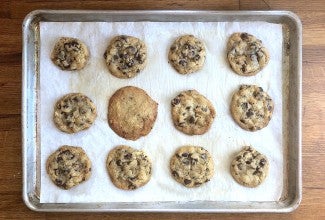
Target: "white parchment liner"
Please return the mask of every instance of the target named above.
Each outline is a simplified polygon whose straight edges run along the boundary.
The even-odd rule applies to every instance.
[[[93,22],[89,23],[67,22],[41,22],[40,29],[41,36],[40,59],[40,92],[41,172],[41,203],[113,202],[178,201],[208,200],[213,201],[277,201],[281,196],[283,184],[282,108],[282,25],[260,22],[177,22],[173,23],[165,22],[158,23],[154,22]],[[134,141],[129,141],[119,137],[109,127],[107,121],[107,106],[109,98],[117,89],[129,85],[137,86],[145,90],[159,105],[157,120],[151,132],[147,136]],[[134,191],[125,191],[118,189],[111,183],[106,170],[105,163],[108,152],[114,147],[123,144],[146,151],[153,163],[153,171],[151,180],[147,185]],[[242,84],[255,84],[263,87],[274,100],[275,108],[272,120],[266,128],[256,132],[249,132],[242,129],[234,122],[230,114],[229,107],[232,94]],[[195,89],[208,98],[214,105],[217,115],[211,128],[206,134],[199,136],[188,136],[175,129],[172,123],[170,112],[170,100],[180,92],[187,89]],[[62,190],[52,183],[46,172],[45,164],[47,157],[62,145],[82,146],[92,161],[92,175],[89,180],[70,190]],[[212,154],[215,165],[215,174],[211,181],[198,188],[189,189],[176,182],[171,176],[169,170],[169,159],[178,147],[188,144],[202,146]],[[132,35],[143,40],[148,48],[148,66],[134,79],[118,79],[108,72],[103,56],[109,41],[115,36],[121,34]],[[261,39],[269,50],[271,59],[266,68],[255,76],[245,77],[235,74],[230,68],[226,59],[226,45],[228,37],[235,32],[248,32]],[[66,134],[57,129],[52,121],[54,105],[58,98],[70,92],[82,92],[93,100],[98,109],[98,118],[90,129],[74,134]],[[265,182],[256,188],[246,188],[236,183],[230,173],[229,168],[232,158],[245,145],[251,145],[259,151],[267,156],[270,162],[270,172]],[[184,34],[192,34],[204,41],[207,53],[205,65],[201,71],[188,75],[179,75],[168,63],[167,56],[170,45],[175,38]],[[60,36],[76,37],[83,41],[90,49],[90,59],[88,64],[83,70],[75,72],[62,71],[50,61],[51,50]]]

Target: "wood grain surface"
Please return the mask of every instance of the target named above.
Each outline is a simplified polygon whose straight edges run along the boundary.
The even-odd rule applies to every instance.
[[[150,0],[138,1],[134,0],[108,1],[88,1],[74,0],[64,1],[58,0],[44,1],[24,1],[1,1],[0,6],[0,146],[0,219],[57,219],[61,218],[82,219],[94,218],[99,219],[117,219],[121,220],[136,219],[226,219],[325,219],[325,138],[324,134],[325,126],[325,38],[325,0],[306,1],[280,0],[206,0],[202,1],[196,0],[189,1],[181,0]],[[99,9],[103,10],[132,9],[182,9],[225,10],[289,10],[294,12],[301,18],[303,25],[303,198],[300,207],[292,213],[288,214],[180,214],[138,213],[134,214],[122,213],[37,213],[29,210],[22,201],[22,186],[21,123],[21,96],[22,30],[21,26],[24,18],[29,12],[36,9]]]

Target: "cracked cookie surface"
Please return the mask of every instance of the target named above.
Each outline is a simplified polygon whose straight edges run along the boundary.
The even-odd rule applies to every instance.
[[[109,70],[111,74],[119,78],[130,78],[134,77],[141,71],[145,68],[147,61],[147,49],[145,43],[139,39],[131,36],[121,35],[113,38],[110,43],[104,55],[105,60]]]
[[[255,85],[241,85],[238,91],[233,95],[230,108],[232,116],[236,123],[242,128],[249,131],[256,131],[261,129],[267,126],[272,117],[274,106],[273,100],[270,97],[262,88]]]
[[[91,162],[84,150],[80,147],[76,147],[72,146],[64,145],[57,150],[49,156],[47,160],[46,167],[47,172],[54,184],[63,189],[69,189],[89,179],[91,175]]]
[[[79,70],[83,69],[86,65],[88,61],[89,57],[89,51],[86,45],[78,39],[74,38],[65,37],[61,37],[56,43],[53,50],[51,54],[51,58],[52,62],[63,70],[73,71],[74,70]]]
[[[131,140],[136,140],[141,137],[147,135],[151,130],[155,122],[157,116],[158,104],[143,90],[139,88],[131,86],[127,86],[121,88],[115,92],[112,96],[109,101],[108,110],[108,121],[109,125],[114,132],[121,137]]]
[[[268,64],[269,60],[269,53],[267,49],[263,46],[262,41],[258,39],[254,36],[250,34],[242,32],[244,33],[235,33],[231,35],[228,41],[227,46],[227,56],[229,63],[231,67],[237,74],[245,76],[251,76],[257,74],[261,70]]]
[[[269,171],[269,163],[265,155],[260,153],[253,148],[249,146],[245,146],[236,156],[232,162],[230,167],[231,173],[234,179],[240,184],[249,187],[256,187],[262,183],[267,176]]]
[[[138,188],[144,185],[149,182],[150,178],[151,178],[152,166],[151,162],[147,155],[141,150],[137,150],[128,146],[121,145],[121,146],[116,147],[109,152],[106,163],[109,175],[112,181],[115,186],[121,189],[128,190],[133,190]]]
[[[187,74],[195,72],[199,70],[203,67],[205,60],[206,54],[206,50],[204,45],[202,41],[192,35],[185,35],[181,36],[174,41],[170,48],[168,56],[169,61],[174,68],[181,74]]]
[[[214,165],[213,160],[211,156],[207,150],[202,147],[194,146],[185,146],[179,148],[172,157],[170,161],[170,170],[171,174],[176,181],[182,184],[187,187],[191,188],[193,187],[197,187],[208,181],[213,177],[214,173]]]
[[[80,93],[71,93],[64,96],[59,100],[56,103],[54,107],[54,113],[53,118],[56,125],[61,131],[68,133],[75,133],[85,129],[89,128],[97,117],[97,113],[96,108],[94,104],[91,99],[84,95]]]
[[[186,134],[191,135],[199,135],[203,134],[208,131],[211,126],[216,115],[215,109],[212,104],[207,98],[200,94],[195,90],[188,90],[182,92],[171,101],[172,110],[171,108],[173,122],[176,128]]]

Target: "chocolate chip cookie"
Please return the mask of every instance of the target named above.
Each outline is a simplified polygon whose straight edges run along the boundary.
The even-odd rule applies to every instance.
[[[266,66],[269,61],[269,53],[267,49],[263,46],[262,41],[258,39],[254,36],[250,34],[246,33],[235,33],[230,36],[228,41],[227,48],[227,56],[229,63],[231,67],[237,74],[245,76],[251,76],[256,74]]]
[[[108,110],[108,121],[109,125],[114,132],[121,137],[130,140],[136,140],[141,137],[147,135],[151,130],[155,122],[157,115],[158,104],[143,90],[139,88],[131,86],[126,86],[116,91],[112,96],[109,101]]]
[[[69,189],[89,179],[91,175],[91,162],[84,150],[80,147],[77,147],[64,145],[57,150],[49,156],[47,160],[46,167],[47,172],[54,184],[63,189]]]
[[[78,39],[74,38],[65,37],[61,37],[56,43],[52,52],[51,57],[52,62],[63,70],[73,71],[74,70],[79,70],[83,69],[86,65],[88,61],[89,57],[89,51],[86,45]]]
[[[176,152],[172,157],[170,161],[170,170],[171,174],[176,181],[182,184],[187,187],[191,188],[193,187],[197,187],[208,181],[213,177],[214,173],[214,165],[213,160],[208,151],[202,147],[192,146],[186,146],[179,148]]]
[[[145,43],[139,39],[131,36],[121,35],[113,38],[110,43],[104,55],[105,60],[109,70],[111,74],[119,78],[131,78],[136,76],[139,72],[145,68],[147,60],[147,49]]]
[[[205,61],[206,53],[205,47],[203,42],[199,39],[191,35],[185,35],[176,39],[171,46],[169,52],[168,57],[169,61],[174,68],[181,74],[187,74],[195,72],[199,70],[203,67]]]
[[[59,100],[56,103],[54,107],[54,113],[53,118],[56,126],[62,131],[68,133],[75,133],[85,129],[89,128],[97,117],[97,113],[96,108],[94,104],[91,99],[84,95],[80,93],[71,93],[64,96]]]
[[[110,178],[115,186],[121,189],[128,190],[133,190],[138,188],[148,183],[151,177],[151,173],[152,167],[151,162],[148,157],[143,151],[134,149],[128,146],[118,146],[109,152],[107,159],[106,164]]]
[[[273,113],[274,105],[273,101],[270,97],[262,88],[255,85],[241,85],[239,90],[233,95],[230,108],[231,112],[233,118],[240,127],[246,130],[251,131],[256,131],[266,127],[271,119]]]
[[[264,180],[268,174],[269,168],[269,163],[266,157],[262,154],[257,151],[253,148],[249,146],[245,146],[238,154],[232,162],[230,167],[231,173],[234,179],[240,184],[249,187],[255,187],[261,184]]]
[[[200,94],[195,90],[188,90],[182,92],[178,95],[171,101],[171,105],[172,119],[174,124],[176,128],[186,134],[191,135],[198,135],[203,134],[208,131],[216,115],[215,109],[212,104],[207,98]]]

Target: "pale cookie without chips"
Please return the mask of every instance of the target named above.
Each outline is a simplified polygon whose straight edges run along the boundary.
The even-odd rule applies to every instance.
[[[147,135],[151,130],[156,120],[157,115],[158,105],[145,91],[139,88],[131,86],[126,86],[116,91],[112,96],[109,101],[108,110],[108,121],[109,125],[114,132],[121,137],[131,140],[136,140],[141,137]]]
[[[64,96],[59,100],[56,103],[54,107],[54,112],[53,119],[57,127],[62,131],[68,133],[75,133],[85,129],[89,128],[97,117],[97,113],[96,108],[94,104],[91,99],[84,95],[80,93],[71,93]]]
[[[63,70],[73,71],[74,70],[79,70],[83,69],[86,65],[88,61],[89,57],[89,51],[86,45],[78,39],[74,38],[65,37],[61,37],[56,43],[53,50],[51,54],[51,59],[55,65],[59,67]]]
[[[253,148],[249,146],[245,146],[236,156],[232,162],[230,167],[231,173],[233,177],[238,183],[247,187],[256,187],[262,183],[268,175],[269,169],[269,163],[265,155],[260,153]]]
[[[106,164],[110,178],[115,186],[121,189],[128,190],[133,190],[138,188],[144,185],[149,182],[150,178],[151,178],[152,166],[151,162],[147,155],[141,150],[137,150],[128,146],[122,146],[124,145],[113,148],[109,153],[107,159]]]
[[[192,35],[185,35],[176,39],[171,46],[169,52],[168,57],[169,61],[174,68],[181,74],[187,74],[195,72],[199,70],[203,67],[205,60],[206,54],[206,50],[204,44],[201,40],[197,38]]]
[[[84,150],[80,147],[77,147],[64,145],[57,150],[48,157],[46,165],[46,169],[49,176],[55,185],[63,189],[69,189],[89,179],[91,175],[91,162]]]
[[[186,134],[191,135],[199,135],[203,134],[208,131],[211,126],[216,115],[215,109],[210,101],[205,97],[199,93],[195,90],[188,90],[182,92],[174,98],[171,102],[171,107],[172,119],[174,124],[176,128]]]
[[[139,39],[131,36],[121,35],[113,38],[110,43],[104,55],[105,60],[109,70],[111,74],[119,78],[130,78],[134,77],[141,71],[145,68],[147,61],[147,49],[145,43]]]
[[[242,128],[249,131],[256,131],[266,127],[271,119],[273,113],[274,107],[274,103],[270,97],[262,88],[255,85],[241,85],[238,91],[233,95],[230,107],[231,114],[236,123]]]
[[[202,147],[192,146],[185,146],[179,148],[175,153],[170,160],[170,170],[171,174],[176,181],[182,184],[187,187],[191,188],[193,187],[197,187],[208,181],[213,177],[214,173],[214,165],[213,160],[211,156],[207,150]]]
[[[267,49],[263,46],[262,41],[258,39],[254,36],[250,34],[246,33],[235,33],[230,36],[228,41],[227,48],[227,56],[229,63],[231,67],[237,74],[245,76],[251,76],[256,74],[264,68],[268,64],[269,60],[269,53]]]

